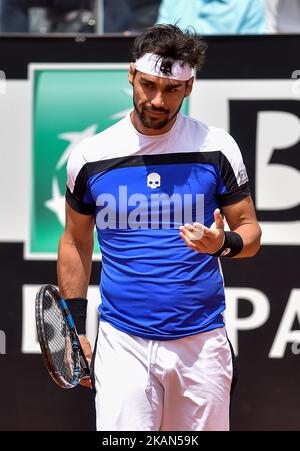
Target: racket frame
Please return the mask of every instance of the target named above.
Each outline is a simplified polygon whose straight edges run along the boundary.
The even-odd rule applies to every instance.
[[[54,382],[63,388],[67,389],[74,388],[80,381],[82,379],[90,376],[90,368],[82,348],[76,328],[75,324],[67,305],[65,301],[57,289],[52,284],[47,284],[42,286],[41,286],[37,293],[36,298],[35,312],[37,332],[44,362],[47,369]],[[46,291],[50,292],[62,314],[63,318],[70,333],[72,350],[74,354],[74,365],[73,380],[70,382],[66,381],[60,373],[54,369],[56,366],[53,359],[46,338],[43,314],[43,305],[41,301],[44,296]]]

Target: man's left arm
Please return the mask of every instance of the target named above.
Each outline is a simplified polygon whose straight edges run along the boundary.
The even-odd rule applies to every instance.
[[[261,229],[257,221],[254,207],[251,196],[248,196],[236,204],[225,206],[222,210],[231,231],[238,233],[241,237],[243,242],[243,248],[234,258],[252,257],[259,251],[260,247]]]
[[[180,227],[180,235],[184,242],[192,249],[199,252],[217,256],[228,256],[237,258],[250,257],[254,256],[258,251],[260,247],[261,230],[257,220],[251,196],[248,196],[240,201],[230,205],[224,206],[222,210],[228,224],[231,232],[224,232],[225,223],[222,215],[219,209],[216,209],[214,213],[214,222],[210,228],[208,228],[198,223],[190,224]]]

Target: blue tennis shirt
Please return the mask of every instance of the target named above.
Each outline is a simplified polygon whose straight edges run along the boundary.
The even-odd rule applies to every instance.
[[[224,326],[222,311],[226,308],[223,281],[218,258],[191,250],[179,236],[179,226],[188,222],[200,222],[210,227],[214,220],[213,215],[215,209],[238,202],[250,194],[245,167],[237,144],[227,132],[204,124],[179,113],[175,123],[169,132],[156,136],[141,135],[133,126],[129,116],[94,137],[83,140],[74,150],[69,158],[67,170],[68,175],[66,199],[70,206],[81,214],[94,215],[102,257],[102,271],[100,285],[102,302],[99,307],[101,318],[120,330],[133,335],[156,340],[175,339]]]

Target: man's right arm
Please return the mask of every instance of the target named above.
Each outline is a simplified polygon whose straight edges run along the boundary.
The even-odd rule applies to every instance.
[[[64,232],[60,240],[59,246],[57,266],[58,280],[59,289],[64,299],[75,298],[86,298],[90,278],[92,263],[93,243],[94,219],[94,215],[85,215],[78,213],[66,203],[66,223]],[[80,335],[79,337],[83,351],[90,364],[92,357],[92,350],[89,342],[85,335]],[[90,388],[92,387],[90,378],[81,380],[80,384]]]
[[[94,215],[85,215],[78,213],[66,203],[66,224],[64,232],[60,240],[59,246],[57,267],[59,288],[61,293],[64,298],[70,298],[79,297],[86,298],[88,286],[90,278],[92,263],[94,222]]]

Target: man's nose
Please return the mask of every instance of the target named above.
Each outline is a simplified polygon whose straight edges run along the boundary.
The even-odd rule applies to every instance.
[[[151,105],[156,108],[162,108],[164,105],[164,99],[162,93],[163,92],[157,91],[156,92],[154,96],[151,101]]]

